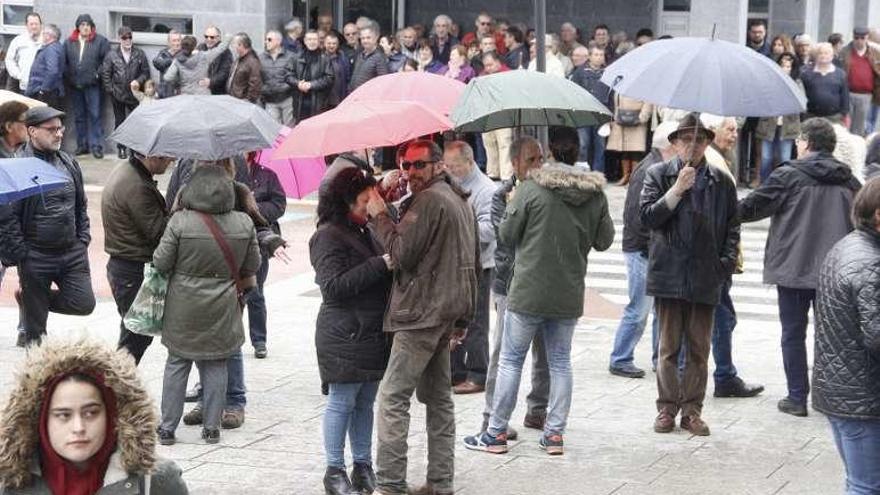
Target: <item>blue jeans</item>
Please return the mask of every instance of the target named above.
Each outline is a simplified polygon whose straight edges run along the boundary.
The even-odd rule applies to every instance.
[[[646,283],[648,260],[644,254],[639,252],[624,252],[627,274],[629,302],[624,309],[624,313],[615,336],[614,346],[610,358],[610,367],[619,368],[632,365],[634,360],[634,350],[640,339],[646,326],[648,315],[653,306],[654,298],[646,294]],[[658,319],[654,318],[652,331],[654,347],[656,349]],[[656,362],[656,350],[652,357]]]
[[[523,364],[535,336],[540,332],[543,337],[550,375],[550,387],[549,406],[545,424],[545,434],[563,434],[570,409],[573,384],[570,355],[573,332],[577,319],[554,319],[520,313],[508,309],[506,313],[505,330],[502,345],[495,391],[495,397],[488,430],[492,436],[507,431],[509,420],[517,402]]]
[[[605,138],[598,134],[599,126],[589,126],[577,129],[579,140],[579,148],[578,161],[584,161],[589,162],[592,171],[605,172]],[[592,160],[590,160],[590,150],[592,146]]]
[[[103,151],[104,137],[101,115],[102,94],[98,84],[80,89],[73,89],[72,94],[78,147],[93,150],[98,149]]]
[[[371,446],[374,412],[373,408],[379,385],[378,381],[372,382],[342,383],[330,383],[328,398],[324,415],[323,430],[327,466],[345,469],[344,448],[347,433],[350,442],[353,461],[359,464],[372,465]]]
[[[828,416],[837,448],[845,466],[846,474],[846,495],[875,495],[880,494],[880,420],[862,420]]]
[[[773,140],[762,140],[762,159],[760,171],[760,179],[762,183],[767,179],[774,169],[774,165],[791,159],[794,141],[789,139],[780,139],[780,129],[778,126]],[[774,161],[777,155],[779,158],[779,162]]]
[[[876,128],[877,119],[880,114],[880,106],[876,105],[872,105],[868,113],[868,116],[866,124],[866,134],[870,134],[874,132]]]
[[[732,280],[729,276],[723,287],[719,304],[716,306],[712,336],[712,350],[715,363],[714,380],[716,387],[736,377],[737,371],[732,360],[732,333],[737,323],[737,318],[730,293]]]
[[[267,278],[269,259],[264,253],[260,267],[256,274],[257,286],[252,289],[248,295],[247,306],[250,337],[251,343],[255,348],[259,346],[265,346],[267,333],[267,312],[264,294],[264,285]]]
[[[244,375],[243,359],[241,350],[240,349],[227,359],[227,372],[228,374],[226,400],[226,409],[244,409],[246,402],[246,389]]]

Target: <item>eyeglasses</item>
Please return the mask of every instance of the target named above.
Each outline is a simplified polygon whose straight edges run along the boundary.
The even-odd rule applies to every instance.
[[[131,40],[132,38],[132,36],[123,36],[119,39],[124,40]]]
[[[37,128],[42,129],[47,131],[51,134],[55,134],[64,133],[66,127],[62,126],[54,126],[50,127],[40,126],[36,126]]]
[[[404,171],[408,171],[411,167],[417,170],[422,170],[426,168],[430,164],[438,163],[436,161],[414,160],[416,161],[404,161],[401,163],[401,167]]]
[[[479,25],[486,26],[491,25],[491,22],[481,22],[483,21],[479,22]]]
[[[206,33],[204,36],[205,39],[215,39],[219,38],[219,36],[207,35]]]

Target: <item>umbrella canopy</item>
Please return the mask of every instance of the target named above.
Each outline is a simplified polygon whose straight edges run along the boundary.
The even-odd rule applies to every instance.
[[[149,105],[140,105],[111,136],[112,140],[147,156],[161,156],[207,160],[215,160],[270,147],[282,127],[266,111],[249,102],[224,95],[183,95],[159,100]]]
[[[41,159],[33,157],[22,158],[0,159],[0,204],[8,203],[22,199],[29,196],[43,193],[63,186],[71,180],[67,175]]]
[[[272,156],[273,159],[322,156],[376,147],[393,146],[423,136],[451,129],[452,124],[447,117],[419,103],[396,101],[359,101],[350,103],[319,115],[305,120],[295,126],[290,134]]]
[[[31,108],[43,106],[48,106],[44,102],[24,96],[14,92],[6,90],[0,90],[0,104],[3,104],[12,101],[20,102]]]
[[[256,162],[274,171],[277,175],[287,197],[300,199],[317,190],[326,169],[326,165],[323,157],[305,158],[272,159],[271,155],[290,133],[291,129],[287,127],[283,127],[272,148],[259,151]]]
[[[587,91],[571,81],[544,73],[521,70],[515,70],[475,78],[469,83],[450,116],[458,132],[484,132],[496,129],[520,126],[556,126],[579,127],[598,125],[610,121],[612,113]]]
[[[745,46],[721,40],[704,38],[676,38],[648,43],[618,59],[605,70],[601,80],[615,91],[625,96],[672,108],[727,116],[762,117],[795,114],[805,111],[806,99],[790,77],[784,74],[779,67],[768,58]]]
[[[425,72],[400,72],[385,75],[374,78],[359,87],[342,102],[343,106],[351,102],[372,100],[379,101],[411,101],[418,102],[445,115],[449,115],[452,108],[461,96],[466,85],[459,81],[447,77]]]

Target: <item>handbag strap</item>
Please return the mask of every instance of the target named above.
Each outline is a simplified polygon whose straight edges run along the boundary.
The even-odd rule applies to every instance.
[[[199,211],[195,211],[209,230],[222,252],[227,265],[234,279],[236,288],[239,293],[244,293],[242,280],[238,269],[236,268],[235,259],[230,246],[226,240],[224,235],[219,226],[211,215]]]

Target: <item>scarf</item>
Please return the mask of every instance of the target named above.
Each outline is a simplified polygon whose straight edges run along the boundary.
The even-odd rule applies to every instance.
[[[68,39],[73,42],[78,42],[80,38],[80,34],[79,30],[75,28]],[[97,33],[93,28],[89,36],[86,41],[91,42],[96,38]]]
[[[116,448],[116,428],[117,414],[115,393],[104,382],[103,376],[92,371],[84,370],[73,370],[57,375],[48,383],[41,408],[39,422],[39,433],[40,437],[39,448],[42,477],[49,487],[53,495],[95,495],[103,486],[103,479],[109,464],[110,457]],[[83,374],[94,378],[103,398],[107,423],[106,434],[103,445],[89,461],[88,467],[82,471],[56,453],[50,443],[47,425],[52,394],[59,383],[72,374]]]
[[[320,50],[311,50],[305,49],[303,52],[304,59],[306,63],[309,67],[317,62],[321,55]]]

